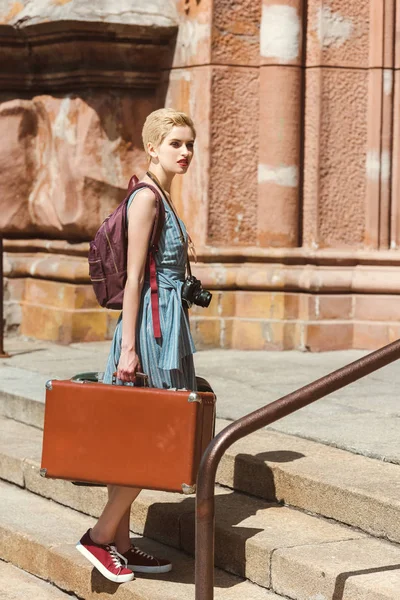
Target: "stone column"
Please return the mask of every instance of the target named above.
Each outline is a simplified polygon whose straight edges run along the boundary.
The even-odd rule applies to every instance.
[[[395,43],[394,66],[393,77],[394,77],[393,86],[393,137],[392,160],[392,182],[391,180],[392,189],[391,234],[390,247],[397,250],[400,246],[400,0],[397,0],[396,4]]]
[[[260,36],[260,53],[261,57],[260,76],[259,147],[258,182],[257,243],[262,246],[294,247],[301,244],[299,226],[301,183],[301,145],[303,113],[303,0],[263,0]]]

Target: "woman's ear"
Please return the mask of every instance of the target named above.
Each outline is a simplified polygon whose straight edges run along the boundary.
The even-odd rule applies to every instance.
[[[147,145],[147,149],[148,155],[152,158],[157,158],[157,153],[154,146],[151,142],[148,142]]]

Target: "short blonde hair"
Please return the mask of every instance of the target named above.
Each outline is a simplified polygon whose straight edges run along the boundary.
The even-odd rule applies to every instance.
[[[143,143],[146,154],[149,157],[147,145],[149,143],[156,147],[160,145],[174,126],[187,126],[191,128],[194,139],[196,136],[196,132],[193,121],[189,116],[182,112],[177,111],[171,108],[163,108],[152,112],[147,117],[143,127],[142,134]]]

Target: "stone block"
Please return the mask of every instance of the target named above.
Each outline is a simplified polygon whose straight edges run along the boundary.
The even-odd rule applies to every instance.
[[[20,303],[23,297],[25,288],[26,278],[5,278],[3,279],[4,285],[4,315],[5,323],[4,328],[7,333],[13,333],[17,331],[21,323],[22,315]]]
[[[10,301],[14,301],[14,302],[22,300],[25,291],[26,279],[24,278],[10,278],[4,277],[3,283],[4,289],[3,288],[4,300],[5,302]]]
[[[362,321],[391,321],[398,322],[400,319],[400,297],[395,295],[391,296],[373,295],[356,295],[354,299],[354,319]]]
[[[88,310],[74,311],[72,315],[71,331],[70,333],[72,342],[85,342],[106,340],[108,330],[108,318],[107,309],[101,310]]]
[[[221,333],[221,327],[222,319],[218,318],[204,318],[196,317],[191,320],[191,329],[194,342],[197,349],[203,349],[220,347]]]
[[[61,343],[68,343],[82,341],[96,341],[106,339],[108,327],[106,310],[85,310],[79,311],[56,309],[46,306],[31,305],[27,303],[23,303],[22,308],[22,314],[21,333],[29,337],[34,337],[38,339],[57,341]]]
[[[303,342],[306,349],[312,351],[318,352],[323,351],[340,350],[352,348],[353,338],[353,324],[346,321],[342,322],[337,322],[331,323],[303,323]]]
[[[233,317],[235,314],[235,309],[237,296],[237,292],[229,291],[222,291],[210,290],[213,296],[210,305],[206,308],[195,305],[190,309],[189,316],[192,317],[206,318],[211,317]]]
[[[106,339],[112,339],[114,334],[115,328],[118,320],[121,313],[121,311],[108,310],[106,313],[107,324]]]
[[[389,338],[388,323],[375,323],[355,322],[354,325],[353,344],[353,348],[356,349],[375,350],[387,344],[391,341]]]
[[[329,295],[325,296],[321,295],[309,295],[309,305],[308,316],[309,320],[332,320],[337,319],[342,320],[352,318],[352,312],[353,298],[349,295]]]
[[[236,303],[235,316],[241,319],[264,319],[275,318],[273,319],[283,318],[283,309],[282,294],[275,294],[267,292],[236,291]]]
[[[32,278],[28,278],[25,285],[24,302],[31,304],[63,309],[64,310],[74,310],[93,309],[100,308],[91,285],[75,284],[46,280]]]
[[[284,318],[288,320],[296,319],[301,317],[300,315],[302,303],[304,295],[302,294],[286,293],[284,294],[285,304],[285,314]]]
[[[289,324],[282,321],[250,320],[240,319],[238,318],[233,320],[232,349],[251,350],[280,350],[293,348],[293,343],[297,338],[297,329],[295,324]]]
[[[298,548],[278,550],[274,553],[272,564],[272,585],[276,593],[299,600],[338,598],[345,600],[397,600],[400,581],[400,552],[398,548],[376,539],[358,539],[339,542],[312,544]]]

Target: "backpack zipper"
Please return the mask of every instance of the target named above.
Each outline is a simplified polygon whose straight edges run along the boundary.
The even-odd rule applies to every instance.
[[[107,240],[110,250],[116,272],[117,273],[119,272],[117,267],[113,250],[111,244],[108,234],[106,226],[106,223],[105,226],[105,232]]]

